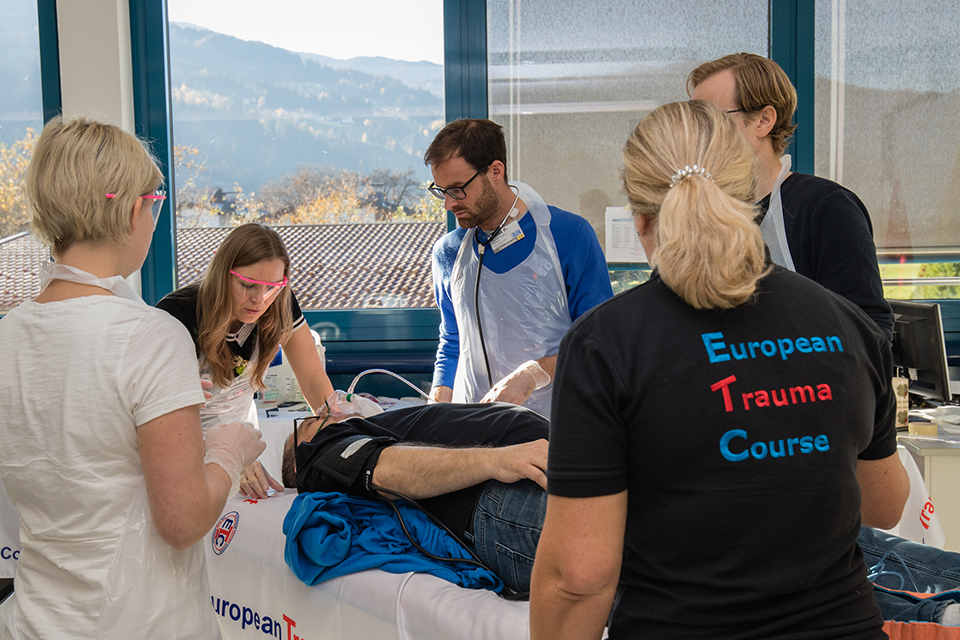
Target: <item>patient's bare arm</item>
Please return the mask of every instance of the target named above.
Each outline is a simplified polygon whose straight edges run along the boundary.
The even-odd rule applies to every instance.
[[[525,479],[533,480],[546,490],[546,475],[548,442],[543,439],[537,441],[504,447],[447,448],[429,445],[397,444],[383,450],[375,467],[372,480],[374,485],[402,493],[414,499],[428,498],[465,488],[492,479],[510,483]]]

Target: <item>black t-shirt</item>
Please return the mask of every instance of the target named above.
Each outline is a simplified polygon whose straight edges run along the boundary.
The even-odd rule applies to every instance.
[[[361,435],[392,438],[397,442],[463,447],[487,446],[500,447],[534,441],[548,436],[549,423],[542,415],[519,406],[503,403],[467,404],[444,403],[421,405],[393,410],[365,418],[353,418],[323,427],[310,442],[300,444],[297,451],[297,484],[303,491],[344,492],[365,495],[359,485],[348,487],[324,475],[314,467],[314,460],[329,448],[352,436]],[[465,531],[472,517],[476,502],[485,483],[417,502],[458,535]]]
[[[870,217],[864,204],[853,192],[830,180],[806,174],[793,173],[781,184],[781,195],[785,232],[796,272],[810,278],[855,304],[867,313],[887,335],[888,340],[892,338],[894,319],[891,308],[884,297]],[[770,195],[760,202],[761,221],[769,206]]]
[[[882,622],[856,541],[860,524],[860,495],[856,475],[857,459],[881,459],[896,454],[895,407],[890,350],[884,334],[859,308],[804,277],[777,267],[761,282],[756,301],[725,311],[695,309],[681,301],[655,273],[651,280],[595,308],[575,323],[561,345],[555,382],[548,468],[548,492],[573,497],[603,496],[628,490],[628,512],[619,596],[611,618],[610,638],[769,638],[880,638]]]
[[[188,330],[196,346],[197,342],[201,313],[198,308],[197,301],[200,283],[195,283],[181,288],[167,295],[157,303],[156,307],[164,310],[181,322]],[[245,331],[241,330],[237,336],[227,336],[226,340],[231,353],[249,362],[254,353],[254,349],[256,345],[256,324]],[[305,320],[292,290],[290,291],[291,313],[293,320],[293,329],[296,330]],[[235,376],[239,375],[235,370]]]

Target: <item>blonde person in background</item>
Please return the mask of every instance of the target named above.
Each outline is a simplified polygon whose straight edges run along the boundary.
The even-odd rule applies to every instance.
[[[141,267],[148,252],[162,199],[162,176],[145,144],[119,128],[86,119],[55,119],[44,128],[30,162],[26,180],[34,233],[49,246],[55,261],[42,266],[40,295],[14,309],[0,321],[0,406],[0,476],[19,515],[22,549],[15,579],[15,603],[4,607],[7,638],[202,638],[219,637],[206,586],[202,539],[217,521],[227,497],[237,490],[240,472],[264,450],[258,431],[240,422],[218,426],[203,437],[198,410],[204,399],[189,334],[172,317],[146,305],[124,279]]]
[[[642,244],[655,270],[649,281],[593,309],[574,324],[562,342],[557,365],[548,462],[548,504],[532,576],[531,639],[599,638],[609,622],[609,638],[883,638],[882,621],[857,541],[861,523],[888,528],[899,521],[910,486],[896,450],[895,397],[890,385],[891,353],[885,334],[853,304],[806,278],[769,263],[754,215],[754,156],[734,122],[706,100],[664,105],[647,115],[628,138],[623,153],[623,181]]]
[[[315,411],[322,408],[336,412],[334,390],[324,368],[308,325],[289,286],[290,258],[282,240],[275,230],[263,224],[248,223],[230,231],[213,256],[202,281],[179,289],[163,298],[157,305],[178,319],[193,337],[204,383],[212,396],[200,411],[204,430],[221,423],[242,420],[258,424],[254,396],[255,390],[265,388],[264,375],[280,346],[289,361],[305,399]],[[283,491],[283,485],[268,474],[258,460],[242,473],[240,489],[244,495],[265,498],[269,489]]]

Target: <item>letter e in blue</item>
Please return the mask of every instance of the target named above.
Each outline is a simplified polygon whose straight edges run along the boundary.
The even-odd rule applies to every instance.
[[[717,350],[724,350],[727,346],[722,342],[723,334],[719,332],[716,333],[706,333],[701,336],[708,354],[711,363],[716,363],[730,360],[730,355],[726,353],[717,354]]]

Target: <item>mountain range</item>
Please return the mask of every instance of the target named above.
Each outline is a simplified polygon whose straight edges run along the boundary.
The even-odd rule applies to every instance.
[[[195,148],[200,152],[191,158],[205,169],[195,178],[199,186],[221,187],[227,192],[237,183],[248,193],[309,163],[368,174],[379,169],[400,170],[414,169],[421,180],[430,179],[421,157],[443,121],[443,65],[426,62],[409,62],[379,57],[358,57],[347,60],[290,51],[258,42],[246,41],[185,23],[169,24],[174,144]],[[0,26],[5,61],[0,67],[0,142],[8,144],[22,137],[26,126],[38,128],[41,114],[38,46],[36,42],[36,7],[20,2],[4,10]]]
[[[228,188],[237,182],[247,191],[294,171],[301,163],[331,166],[367,174],[379,169],[414,169],[423,180],[430,178],[421,158],[437,129],[443,126],[443,67],[437,64],[365,57],[342,60],[311,54],[297,53],[258,42],[246,41],[183,23],[170,24],[170,45],[174,143],[196,148],[210,185]]]

